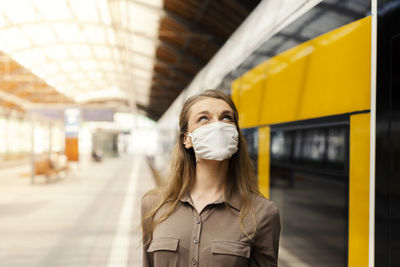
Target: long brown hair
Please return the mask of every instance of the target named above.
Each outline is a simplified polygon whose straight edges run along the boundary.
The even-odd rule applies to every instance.
[[[231,157],[228,169],[228,182],[231,188],[238,193],[241,201],[241,207],[239,215],[239,221],[242,232],[250,238],[249,234],[244,229],[244,221],[246,216],[250,213],[253,219],[255,232],[256,226],[255,215],[253,209],[252,200],[252,196],[256,194],[260,195],[257,186],[257,181],[251,161],[248,155],[246,142],[238,126],[238,112],[233,102],[229,96],[220,91],[214,90],[207,90],[200,94],[190,97],[184,104],[181,111],[179,119],[179,136],[173,151],[170,168],[166,178],[167,185],[160,189],[151,191],[147,194],[160,194],[160,200],[151,211],[142,218],[142,234],[144,244],[150,243],[155,227],[170,216],[183,196],[188,193],[195,180],[196,174],[196,160],[193,148],[189,149],[185,148],[183,142],[184,137],[188,130],[189,113],[192,106],[196,103],[205,98],[216,98],[224,101],[231,107],[234,112],[234,121],[239,134],[239,138],[238,151]],[[165,204],[169,204],[166,212],[156,220],[154,220],[156,214]]]

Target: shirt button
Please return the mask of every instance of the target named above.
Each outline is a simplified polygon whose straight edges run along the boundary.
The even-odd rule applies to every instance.
[[[192,264],[195,265],[197,264],[197,260],[194,258],[192,258]]]
[[[200,224],[200,220],[198,219],[196,219],[196,223],[199,224]]]
[[[196,238],[193,240],[194,244],[198,244],[198,242],[199,242],[197,238]]]

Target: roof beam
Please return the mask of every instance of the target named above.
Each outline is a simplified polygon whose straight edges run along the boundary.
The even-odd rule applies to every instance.
[[[158,57],[155,63],[156,65],[158,64],[165,68],[174,72],[178,75],[185,78],[186,80],[190,81],[194,78],[189,72],[189,74],[183,70],[175,66],[171,66],[171,63],[159,58]]]
[[[180,93],[185,86],[182,85],[177,87],[170,83],[169,84],[167,83],[157,82],[153,82],[152,87],[159,88],[165,91],[170,91],[176,93]],[[152,88],[151,90],[153,90]]]
[[[14,95],[10,94],[0,90],[0,99],[1,99],[5,101],[10,102],[25,109],[29,107],[31,104],[31,103]]]
[[[172,51],[172,53],[176,54],[178,58],[178,59],[174,60],[177,62],[175,63],[180,63],[182,58],[186,58],[191,61],[196,68],[200,69],[207,63],[203,61],[202,61],[198,58],[193,56],[187,52],[185,47],[182,49],[178,47],[174,44],[165,40],[160,40],[160,44],[166,48]]]
[[[206,0],[202,2],[200,9],[195,19],[189,27],[189,28],[191,32],[196,30],[199,26],[200,21],[203,19],[205,12],[208,8],[209,4],[210,4],[211,0]],[[194,37],[190,36],[187,38],[183,47],[183,51],[187,51],[187,50],[192,42]],[[178,61],[182,61],[182,57],[180,57]]]
[[[198,27],[195,30],[196,35],[201,35],[201,38],[208,40],[213,42],[219,46],[223,45],[225,41],[225,39],[218,37],[220,36],[213,35],[213,34]],[[166,10],[165,12],[165,16],[170,19],[172,20],[189,31],[190,31],[190,26],[193,22],[185,19],[178,15],[174,12]]]
[[[32,74],[3,74],[1,75],[0,76],[0,82],[21,82],[38,83],[42,83],[44,82]]]

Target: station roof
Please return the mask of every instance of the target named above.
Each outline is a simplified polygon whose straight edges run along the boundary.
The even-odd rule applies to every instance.
[[[112,105],[144,114],[156,121],[175,99],[257,5],[261,0],[105,0],[0,0],[0,89],[0,105],[11,108],[23,110],[34,104],[46,105],[55,103],[63,105],[77,104],[82,105]]]

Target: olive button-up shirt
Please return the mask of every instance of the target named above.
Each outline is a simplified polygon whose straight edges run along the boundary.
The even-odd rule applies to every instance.
[[[254,232],[254,221],[249,213],[244,221],[244,229],[248,235],[242,233],[239,222],[240,202],[238,194],[233,194],[226,200],[222,197],[207,206],[198,214],[189,195],[187,194],[180,201],[175,211],[155,228],[152,241],[149,245],[143,246],[143,267],[257,267],[272,267],[277,265],[280,229],[279,211],[273,202],[259,196],[254,196],[254,209],[257,226]],[[142,216],[153,208],[157,200],[154,196],[145,196],[142,201]],[[163,206],[156,215],[156,218],[161,216],[167,208]]]

